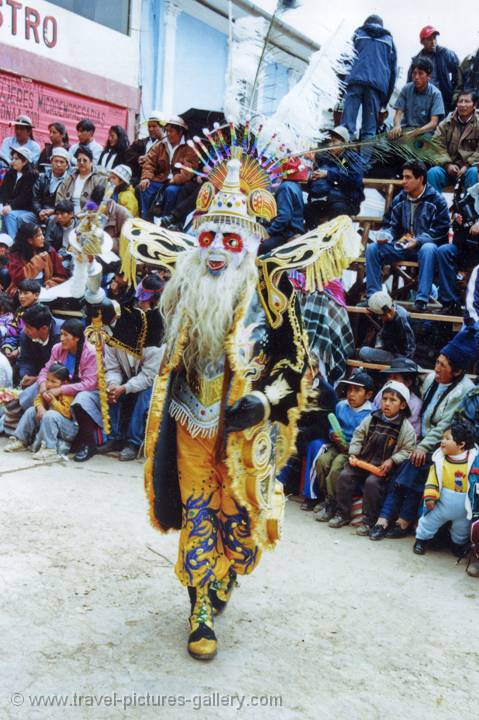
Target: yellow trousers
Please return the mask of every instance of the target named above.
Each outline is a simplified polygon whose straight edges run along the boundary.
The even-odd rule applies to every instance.
[[[175,570],[181,583],[190,586],[204,586],[223,579],[231,566],[241,575],[251,573],[259,562],[261,552],[251,537],[249,517],[245,509],[238,505],[231,493],[231,484],[226,465],[223,461],[217,463],[215,459],[215,438],[192,437],[184,426],[177,422],[177,458],[179,481],[183,510],[182,528],[180,534],[178,559]]]

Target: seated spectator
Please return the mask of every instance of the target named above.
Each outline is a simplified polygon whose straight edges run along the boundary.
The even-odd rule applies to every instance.
[[[344,151],[344,145],[350,141],[348,130],[344,127],[339,126],[329,131],[330,138],[328,154],[317,153],[315,159],[316,168],[311,175],[310,195],[306,213],[308,227],[314,228],[322,221],[329,220],[343,214],[350,215],[355,215],[359,213],[361,203],[364,199],[363,176],[364,164],[359,155],[351,150]]]
[[[7,233],[0,233],[0,289],[2,292],[6,291],[9,286],[11,281],[9,272],[8,271],[9,253],[10,249],[13,244],[13,239]]]
[[[316,461],[315,468],[320,491],[325,495],[325,500],[315,506],[316,518],[319,522],[327,522],[335,516],[337,509],[335,487],[338,478],[348,459],[348,449],[354,433],[363,420],[367,418],[374,409],[370,401],[372,396],[374,385],[372,378],[365,371],[359,371],[348,380],[340,381],[347,386],[346,397],[337,404],[335,414],[342,431],[342,437],[330,429],[328,435],[332,441],[332,445],[323,445],[322,451]]]
[[[20,282],[18,288],[18,296],[19,306],[16,310],[14,315],[1,342],[1,350],[9,359],[13,364],[19,353],[20,340],[24,327],[24,314],[27,309],[38,303],[41,287],[40,283],[37,280],[29,279]]]
[[[36,302],[25,310],[23,317],[24,326],[20,338],[19,356],[15,368],[15,376],[21,387],[25,389],[36,383],[40,372],[47,362],[49,358],[54,345],[60,340],[59,328],[48,307],[40,303]]]
[[[68,275],[57,252],[46,245],[43,233],[39,225],[28,222],[21,225],[16,235],[14,244],[11,249],[9,264],[9,270],[11,278],[11,284],[8,290],[9,294],[14,294],[22,280],[29,279],[36,279],[46,288],[52,287],[64,281]]]
[[[40,167],[51,164],[52,153],[56,149],[62,148],[68,151],[69,147],[69,143],[68,134],[64,125],[59,122],[53,122],[48,125],[49,136],[50,138],[50,143],[45,143],[44,147],[40,154],[38,164]]]
[[[463,397],[474,387],[472,381],[465,376],[465,357],[453,343],[449,343],[441,351],[436,361],[434,371],[425,379],[422,389],[422,411],[421,432],[418,438],[418,442],[408,461],[402,464],[389,486],[380,514],[382,529],[396,522],[387,537],[398,538],[406,536],[416,519],[428,471],[432,462],[432,454],[439,445],[444,431],[449,428],[456,412],[460,408]]]
[[[78,427],[72,415],[71,408],[73,396],[62,393],[62,388],[70,382],[70,374],[68,369],[60,363],[52,363],[48,368],[45,380],[45,392],[37,394],[32,407],[28,408],[21,417],[14,435],[10,437],[3,451],[14,452],[30,448],[33,453],[33,459],[44,462],[59,461],[69,451],[71,443],[77,434]]]
[[[76,154],[80,147],[88,149],[91,155],[91,162],[96,165],[103,150],[102,146],[94,140],[95,126],[93,122],[87,119],[83,119],[77,123],[76,128],[78,138],[78,142],[71,146],[69,151],[72,164],[75,164],[75,160],[78,161]]]
[[[133,217],[139,217],[139,206],[135,191],[132,185],[130,184],[132,175],[131,169],[125,164],[115,166],[110,175],[109,181],[115,185],[115,190],[112,196],[112,199],[130,212]]]
[[[111,278],[106,290],[108,298],[117,302],[122,307],[132,307],[136,302],[135,289],[132,284],[131,286],[125,278],[123,272],[116,271]]]
[[[369,244],[366,249],[366,280],[368,297],[381,290],[381,273],[383,265],[402,260],[417,260],[419,264],[419,277],[414,310],[421,313],[427,306],[433,282],[436,262],[439,270],[439,298],[446,308],[453,306],[456,280],[455,263],[456,249],[447,242],[450,221],[447,203],[443,196],[426,183],[427,169],[423,162],[406,162],[402,167],[403,189],[394,199],[374,242]]]
[[[329,522],[329,527],[336,528],[349,524],[351,517],[351,507],[354,496],[359,486],[362,490],[364,521],[357,529],[356,534],[364,536],[369,535],[378,518],[386,486],[386,480],[395,467],[406,461],[414,450],[416,439],[414,429],[407,419],[410,414],[409,403],[409,391],[406,386],[391,380],[382,390],[381,410],[374,412],[361,423],[354,433],[349,448],[349,459],[336,482],[337,513]],[[355,465],[356,458],[377,467],[380,474],[376,474]]]
[[[14,309],[13,302],[10,296],[5,293],[0,293],[0,333],[1,343],[4,339],[7,336],[14,317],[13,310]]]
[[[268,238],[262,241],[259,252],[265,254],[282,245],[295,236],[304,234],[304,214],[303,185],[308,181],[309,173],[308,169],[302,165],[300,158],[294,157],[283,163],[282,170],[289,173],[279,186],[275,194],[277,209],[276,217],[267,225]]]
[[[119,249],[119,240],[124,222],[132,216],[128,209],[112,199],[109,199],[104,209],[104,213],[106,217],[106,221],[104,227],[104,231],[110,235],[113,240],[113,244],[112,249],[114,253],[118,253]],[[99,186],[92,191],[91,200],[95,205],[100,206],[104,196],[105,190],[105,186]]]
[[[152,111],[147,121],[148,132],[148,136],[137,140],[130,144],[125,156],[125,162],[132,170],[132,183],[135,188],[141,180],[142,168],[149,150],[157,143],[165,139],[164,125],[166,124],[166,116],[162,113],[158,111]]]
[[[374,348],[362,347],[359,352],[359,358],[364,361],[374,363],[392,363],[397,357],[414,358],[416,347],[414,332],[411,326],[409,313],[402,307],[393,303],[392,299],[387,292],[379,291],[368,297],[368,311],[381,323],[382,328],[377,334]]]
[[[105,189],[107,180],[102,173],[97,173],[93,167],[93,156],[89,146],[78,146],[73,155],[77,163],[77,167],[63,182],[57,190],[56,201],[71,200],[73,203],[75,215],[79,213],[87,202],[91,199],[93,191],[97,188]],[[72,148],[69,153],[72,154]]]
[[[32,222],[36,219],[33,209],[33,189],[37,176],[32,164],[32,157],[30,151],[25,147],[21,147],[12,152],[11,168],[6,174],[0,189],[0,211],[3,218],[4,229],[11,238],[15,238],[19,225],[23,222]]]
[[[409,69],[407,79],[409,83],[412,79],[414,68],[419,60],[424,59],[431,63],[432,69],[430,73],[431,81],[441,93],[446,113],[450,111],[453,105],[452,99],[456,83],[459,60],[456,54],[451,50],[445,47],[439,46],[437,42],[437,37],[440,33],[432,26],[428,25],[421,29],[419,37],[422,47],[419,53],[413,58]]]
[[[428,544],[444,524],[451,521],[450,533],[453,554],[460,559],[464,556],[469,546],[470,526],[473,512],[479,512],[479,495],[476,491],[479,466],[477,459],[478,451],[475,445],[473,429],[469,423],[463,420],[455,420],[443,435],[440,446],[432,456],[432,462],[424,490],[424,514],[420,517],[416,532],[416,539],[413,550],[417,554],[424,555]]]
[[[413,360],[403,357],[398,357],[391,361],[391,367],[380,371],[380,374],[386,376],[385,382],[392,380],[402,383],[409,389],[410,395],[409,406],[411,413],[409,420],[415,431],[418,438],[421,433],[421,416],[422,402],[419,396],[419,392],[416,385],[419,368]],[[381,398],[381,389],[377,394],[374,400],[374,407],[380,410]]]
[[[51,157],[51,168],[47,169],[38,176],[33,187],[33,209],[40,223],[45,224],[54,213],[56,198],[56,194],[59,187],[67,177],[70,164],[69,154],[65,148],[61,147],[53,149]]]
[[[31,119],[26,115],[19,115],[14,122],[14,135],[5,137],[3,140],[0,152],[5,158],[12,157],[12,150],[26,149],[29,151],[30,161],[32,165],[36,165],[39,159],[40,153],[40,146],[33,138],[33,127]]]
[[[196,169],[200,163],[193,149],[186,143],[187,126],[180,116],[171,116],[166,125],[166,140],[165,144],[169,160],[169,173],[164,192],[163,202],[161,215],[170,215],[176,206],[176,203],[183,186],[188,183],[193,179],[193,174],[189,172],[186,168],[191,168]],[[155,155],[155,147],[150,151],[153,156]],[[183,166],[184,167],[177,167],[177,163]]]
[[[454,102],[456,102],[460,94],[464,92],[474,93],[477,98],[479,95],[479,48],[475,54],[471,54],[466,56],[459,66],[457,74],[457,81],[454,93]]]
[[[408,82],[402,89],[394,106],[396,110],[393,127],[389,134],[392,139],[399,138],[404,132],[407,140],[423,136],[427,138],[431,137],[437,126],[440,118],[445,114],[444,106],[441,94],[437,88],[430,82],[433,69],[432,63],[426,59],[419,59],[414,61],[412,68],[412,82]]]
[[[45,233],[45,241],[61,255],[66,255],[69,245],[69,236],[71,231],[75,228],[78,223],[75,217],[73,203],[71,200],[64,200],[56,202],[53,215],[49,217]]]
[[[466,271],[479,263],[479,183],[477,183],[466,190],[462,189],[454,194],[454,198],[452,212],[453,221],[452,226],[454,233],[453,241],[457,251],[456,255],[459,266]]]
[[[196,210],[196,201],[202,185],[205,180],[201,177],[197,176],[192,180],[184,184],[177,198],[175,207],[170,215],[163,215],[158,221],[155,217],[155,223],[157,222],[164,228],[177,231],[183,230],[188,219]]]
[[[164,141],[157,141],[150,149],[145,157],[141,166],[141,180],[138,186],[140,193],[141,217],[146,220],[151,219],[150,207],[156,195],[161,191],[161,206],[163,201],[163,191],[166,186],[170,166],[168,154]]]
[[[479,117],[476,112],[477,106],[477,97],[472,93],[461,93],[458,98],[456,110],[439,123],[432,140],[443,150],[443,154],[436,159],[437,165],[429,169],[427,178],[429,183],[440,193],[446,185],[450,183],[454,184],[461,179],[465,189],[478,182],[477,164],[479,160]]]
[[[130,143],[125,129],[118,125],[110,127],[106,144],[98,159],[97,167],[104,169],[106,171],[110,171],[117,166],[125,163],[126,154]]]

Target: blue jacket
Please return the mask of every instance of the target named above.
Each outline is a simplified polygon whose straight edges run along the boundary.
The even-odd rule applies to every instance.
[[[452,98],[457,82],[457,75],[459,64],[458,56],[451,50],[445,47],[437,46],[435,53],[435,59],[438,83],[438,87],[443,97],[446,114],[452,110],[453,104]],[[420,57],[430,59],[430,54],[422,52],[413,57],[408,73],[407,82],[412,81],[412,66]]]
[[[375,89],[381,94],[381,101],[384,106],[388,103],[395,86],[397,74],[397,54],[393,39],[389,31],[377,24],[366,24],[356,29],[352,39],[356,54],[346,81],[347,85],[352,84],[366,85]]]
[[[374,406],[370,401],[366,401],[362,407],[358,409],[352,409],[347,400],[345,399],[339,402],[336,407],[336,416],[348,443],[350,443],[354,432],[364,419],[370,415],[374,410]]]
[[[267,228],[270,237],[262,245],[262,252],[268,252],[286,242],[295,235],[304,233],[304,208],[303,193],[301,185],[296,182],[287,180],[281,183],[277,191],[275,196],[277,207],[277,215]]]
[[[413,220],[411,224],[413,203],[408,197],[407,193],[403,190],[395,197],[388,212],[385,217],[381,230],[385,231],[390,237],[391,242],[395,242],[406,233],[412,233],[419,244],[431,243],[441,245],[447,242],[447,238],[450,222],[448,206],[444,196],[435,190],[431,185],[427,184],[422,197],[417,201]]]
[[[318,153],[315,158],[316,164],[321,169],[327,170],[328,174],[326,178],[313,181],[310,187],[310,193],[311,197],[315,198],[328,195],[333,189],[341,191],[347,198],[351,205],[359,205],[364,199],[363,179],[364,169],[364,164],[358,154],[352,151],[348,150],[336,159],[326,154]]]

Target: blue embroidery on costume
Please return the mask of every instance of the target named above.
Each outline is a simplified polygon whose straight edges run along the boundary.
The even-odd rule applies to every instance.
[[[223,518],[221,524],[221,533],[224,546],[233,551],[236,555],[234,562],[235,566],[241,565],[245,569],[243,574],[247,574],[253,570],[257,562],[258,546],[250,547],[244,542],[247,541],[252,545],[250,523],[247,511],[235,502],[238,512],[233,514],[227,514],[223,512]]]
[[[214,570],[211,566],[211,551],[215,548],[218,535],[219,523],[217,512],[208,506],[214,493],[211,493],[206,500],[204,494],[195,498],[191,495],[187,500],[184,509],[184,526],[188,531],[187,549],[183,555],[183,565],[189,579],[189,585],[193,585],[193,575],[206,569],[199,586],[207,585],[214,577]],[[195,538],[202,539],[192,547]]]

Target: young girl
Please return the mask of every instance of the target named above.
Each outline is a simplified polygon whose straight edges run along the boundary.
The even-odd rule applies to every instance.
[[[59,388],[70,381],[69,372],[65,366],[59,363],[53,363],[48,368],[46,380],[46,390],[42,393],[38,394],[32,407],[28,408],[20,420],[14,436],[10,437],[4,452],[13,452],[27,448],[34,441],[32,449],[38,449],[33,455],[34,460],[47,461],[61,460],[60,454],[68,452],[71,443],[77,434],[78,428],[76,422],[72,419],[71,406],[74,396],[63,394],[56,396],[50,392]]]

